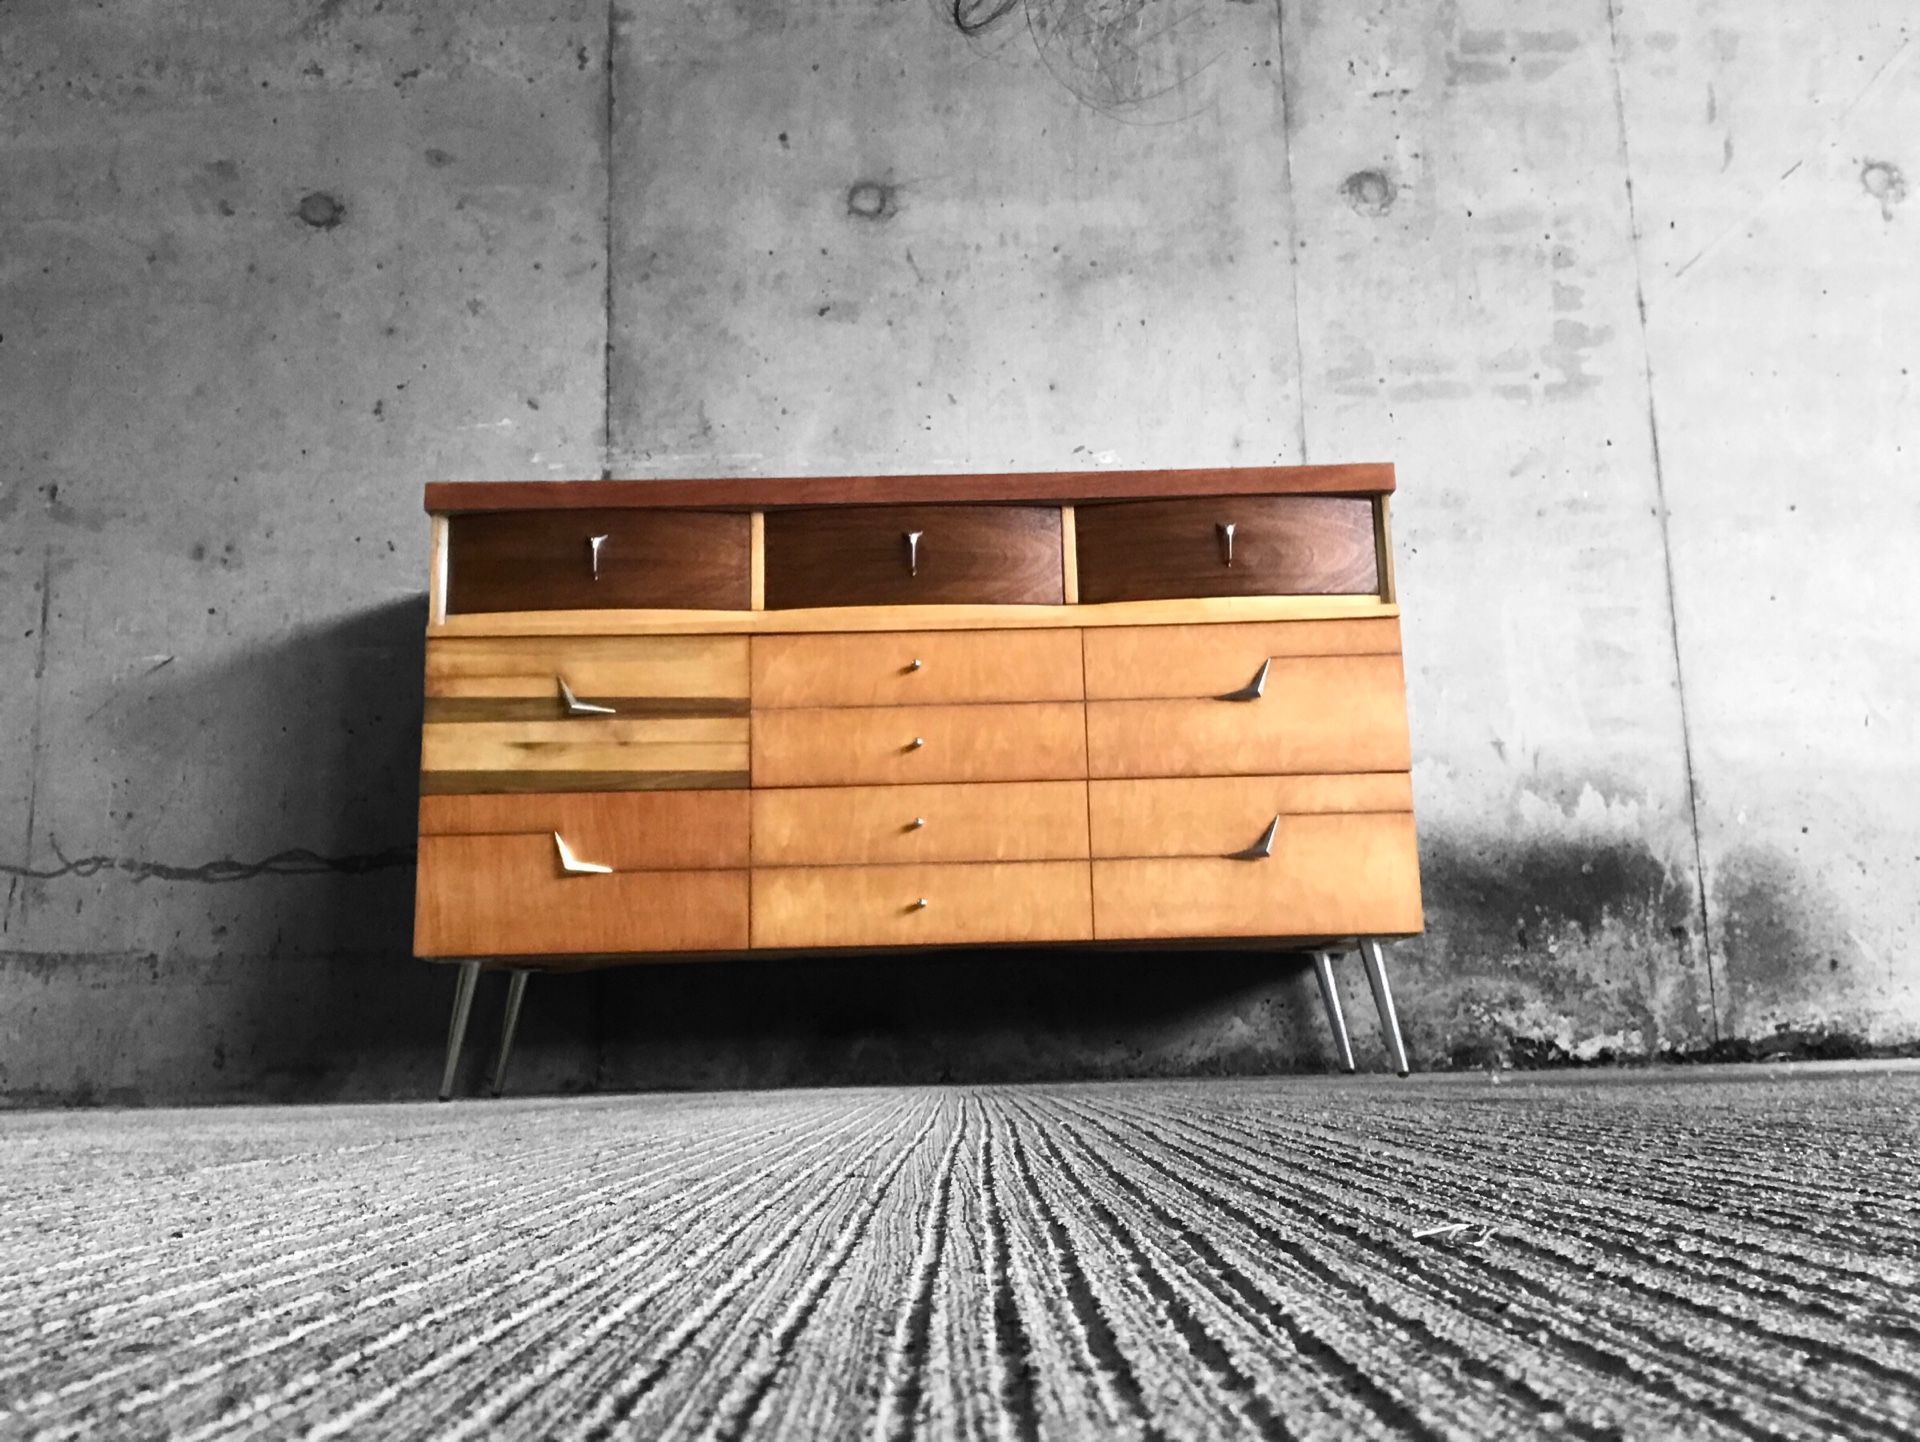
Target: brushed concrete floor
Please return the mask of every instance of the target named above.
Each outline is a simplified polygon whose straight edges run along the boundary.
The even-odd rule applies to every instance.
[[[1008,1089],[655,1096],[328,1108],[0,1115],[0,1436],[507,1436],[1076,1437],[1912,1436],[1920,1427],[1920,1070],[1865,1066],[1569,1077],[1228,1081]]]

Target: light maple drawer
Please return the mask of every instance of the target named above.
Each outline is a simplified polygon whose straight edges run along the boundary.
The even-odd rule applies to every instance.
[[[1084,781],[1033,782],[759,790],[752,793],[752,859],[755,866],[1085,859],[1088,855],[1087,791]]]
[[[414,953],[424,957],[580,956],[597,954],[740,950],[749,944],[747,870],[618,870],[604,874],[569,874],[551,835],[427,835],[420,839],[415,916]]]
[[[1089,864],[1083,860],[955,865],[848,866],[756,869],[752,874],[752,935],[755,948],[905,946],[1091,940]]]
[[[664,716],[632,718],[621,717],[550,721],[428,723],[422,728],[421,789],[423,795],[458,793],[651,790],[746,787],[750,780],[749,720],[745,717]]]
[[[854,706],[1068,700],[1079,701],[1083,693],[1080,632],[1073,630],[968,631],[756,636],[751,648],[751,689],[754,707]]]
[[[1065,598],[1061,511],[1056,505],[909,505],[806,508],[768,512],[764,524],[765,607],[770,610],[810,607],[932,604],[1061,604]]]
[[[1085,681],[1087,699],[1210,697],[1236,692],[1252,685],[1266,661],[1318,656],[1399,655],[1401,648],[1398,618],[1388,617],[1358,619],[1100,628],[1089,628],[1084,634]]]
[[[1089,782],[1088,811],[1092,855],[1102,858],[1167,857],[1226,857],[1258,848],[1271,827],[1276,838],[1304,818],[1325,815],[1412,812],[1412,785],[1407,771],[1342,775],[1266,776],[1107,780]]]
[[[1299,657],[1273,660],[1266,669],[1260,694],[1243,699],[1202,698],[1088,701],[1086,709],[1089,774],[1093,777],[1209,776],[1404,771],[1411,766],[1400,657],[1396,655]]]
[[[608,716],[745,716],[749,682],[749,639],[744,636],[655,636],[503,637],[434,637],[427,643],[425,719],[429,722],[593,719]]]
[[[1086,736],[1082,705],[1075,703],[796,709],[755,711],[752,721],[752,774],[755,787],[793,787],[993,781],[1079,779],[1086,775]]]
[[[624,871],[654,869],[727,869],[748,865],[751,810],[746,790],[682,790],[602,793],[442,794],[422,796],[418,828],[421,836],[494,835],[560,836],[577,859]]]
[[[555,609],[653,608],[746,609],[750,606],[751,518],[745,513],[633,509],[581,509],[463,514],[450,518],[448,534],[447,610],[450,614]]]
[[[1415,831],[1411,813],[1298,816],[1283,818],[1268,855],[1258,860],[1188,857],[1095,860],[1092,864],[1096,939],[1105,941],[1221,937],[1337,938],[1361,935],[1410,935],[1422,930]]]
[[[1080,601],[1087,603],[1184,597],[1309,594],[1365,594],[1379,591],[1372,501],[1364,498],[1299,496],[1224,496],[1209,498],[1084,504],[1076,508],[1077,556]]]

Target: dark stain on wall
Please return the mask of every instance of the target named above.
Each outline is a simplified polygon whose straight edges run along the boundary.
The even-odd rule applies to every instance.
[[[1340,187],[1341,193],[1355,212],[1368,217],[1384,217],[1392,208],[1398,195],[1398,187],[1388,175],[1377,169],[1365,169],[1350,174]]]
[[[344,222],[347,213],[345,205],[337,198],[325,192],[313,191],[302,197],[295,212],[301,221],[310,227],[321,230],[331,230]]]
[[[1907,183],[1903,173],[1899,167],[1885,160],[1868,160],[1863,164],[1860,177],[1863,190],[1880,204],[1884,219],[1890,222],[1894,217],[1894,208],[1907,197]]]
[[[971,36],[984,32],[1009,15],[1018,7],[1020,0],[950,0],[948,12],[956,28],[963,34]]]
[[[853,184],[846,193],[846,214],[852,219],[870,222],[879,222],[891,219],[899,210],[899,188],[895,183],[873,180],[861,180]]]

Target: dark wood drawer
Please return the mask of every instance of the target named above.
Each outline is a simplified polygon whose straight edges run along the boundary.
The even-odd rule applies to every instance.
[[[457,613],[560,609],[665,608],[746,610],[750,607],[751,518],[745,513],[647,510],[582,510],[460,514],[449,521],[447,611]]]
[[[1307,594],[1367,594],[1379,590],[1372,503],[1364,498],[1288,496],[1230,496],[1214,498],[1082,505],[1076,509],[1079,600],[1084,603],[1188,597]]]
[[[849,605],[974,604],[1063,604],[1064,598],[1061,516],[1057,506],[929,506],[807,508],[767,513],[765,520],[765,603],[768,610]]]

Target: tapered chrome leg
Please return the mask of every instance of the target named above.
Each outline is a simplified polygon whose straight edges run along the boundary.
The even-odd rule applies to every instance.
[[[1359,937],[1358,942],[1363,966],[1379,1013],[1381,1028],[1393,1067],[1398,1075],[1404,1077],[1411,1073],[1395,1007],[1385,969],[1382,949],[1378,940]]]
[[[507,1067],[529,974],[526,970],[516,970],[510,973],[505,1015],[502,1026],[500,1045],[491,1087],[492,1095],[499,1096],[503,1090]]]
[[[481,965],[477,960],[461,963],[457,981],[440,1096],[441,1101],[450,1099],[456,1079],[458,1063]]]
[[[1312,954],[1330,1029],[1341,1064],[1345,1071],[1353,1073],[1356,1069],[1345,1019],[1334,976],[1331,955],[1326,951],[1317,951]]]

